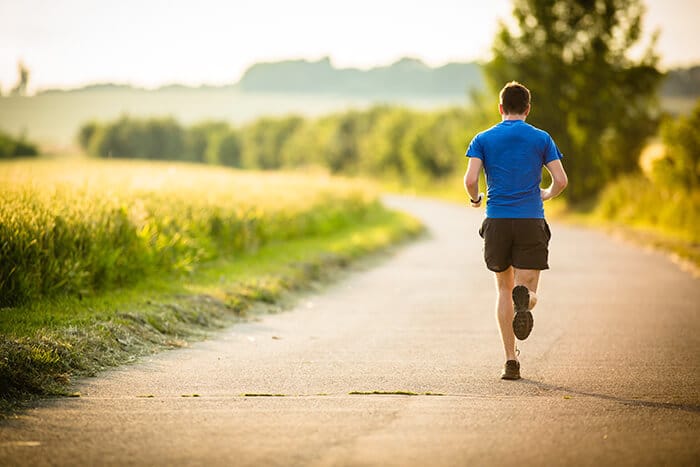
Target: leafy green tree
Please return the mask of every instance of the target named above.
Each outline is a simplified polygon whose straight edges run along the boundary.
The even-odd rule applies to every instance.
[[[362,171],[366,173],[384,178],[405,180],[408,169],[407,162],[411,160],[406,155],[403,146],[406,135],[410,132],[415,123],[416,118],[413,112],[402,108],[395,108],[382,113],[378,116],[371,132],[366,139],[362,141],[361,146],[362,158],[360,162]]]
[[[286,141],[280,152],[282,167],[295,168],[314,166],[325,166],[322,157],[323,149],[328,147],[331,136],[332,128],[332,124],[327,118],[320,120],[305,120],[299,127]]]
[[[176,121],[170,118],[145,120],[133,119],[125,116],[114,122],[91,130],[85,130],[90,134],[87,152],[98,157],[131,158],[136,158],[166,160],[182,160],[185,156],[185,132]]]
[[[246,168],[271,169],[279,169],[283,164],[282,151],[285,144],[302,125],[303,119],[297,116],[279,118],[261,118],[243,129],[243,164]]]
[[[326,148],[323,153],[324,162],[332,172],[337,173],[354,174],[358,172],[360,165],[360,160],[363,156],[362,146],[372,132],[379,116],[387,110],[381,107],[376,107],[366,111],[350,111],[330,117],[328,122],[332,127],[332,132]]]
[[[700,98],[689,116],[680,116],[675,120],[667,120],[662,124],[661,133],[666,148],[665,157],[655,162],[654,167],[654,175],[660,182],[675,186],[679,186],[691,190],[696,190],[700,188]]]
[[[361,113],[351,111],[340,115],[334,118],[334,129],[331,140],[331,144],[328,147],[325,156],[325,160],[332,173],[337,173],[342,172],[346,173],[356,171],[359,157],[358,143],[361,135],[364,131]]]
[[[641,23],[644,11],[641,0],[515,0],[513,14],[516,25],[512,27],[502,23],[493,45],[494,58],[484,69],[490,87],[495,91],[511,80],[521,81],[532,91],[532,112],[527,121],[550,132],[565,155],[564,163],[572,181],[566,194],[573,200],[585,198],[601,188],[605,182],[621,174],[638,170],[637,160],[646,138],[655,132],[658,109],[656,91],[662,76],[656,67],[658,59],[653,52],[654,40],[639,60],[630,59],[629,50],[641,39]]]
[[[78,132],[77,139],[80,146],[84,151],[88,151],[92,139],[95,134],[99,128],[99,123],[92,121],[81,126]]]
[[[219,163],[227,166],[240,168],[242,165],[242,146],[241,139],[238,133],[233,130],[229,130],[220,140],[218,146],[218,159]]]
[[[187,160],[212,164],[219,164],[219,146],[220,142],[231,129],[227,122],[208,121],[194,125],[187,130],[185,139],[186,145]]]
[[[406,140],[402,148],[404,156],[405,165],[413,167],[413,174],[412,179],[420,178],[437,179],[443,178],[452,174],[464,167],[465,161],[457,157],[464,152],[464,130],[465,124],[473,125],[476,116],[460,107],[429,114],[417,114],[415,124],[405,136]]]
[[[173,160],[180,160],[184,159],[185,153],[185,133],[183,128],[172,118],[164,118],[160,119],[153,119],[139,122],[139,131],[143,139],[142,156],[148,159]]]

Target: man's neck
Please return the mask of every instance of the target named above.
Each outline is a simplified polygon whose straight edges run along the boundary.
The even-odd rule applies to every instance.
[[[516,121],[518,120],[525,121],[527,115],[502,115],[502,120],[505,121]]]

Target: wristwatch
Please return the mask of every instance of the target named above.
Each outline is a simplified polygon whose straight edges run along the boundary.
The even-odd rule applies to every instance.
[[[470,198],[470,202],[473,204],[477,204],[481,202],[482,200],[482,196],[480,193],[477,199],[478,200],[474,200]]]

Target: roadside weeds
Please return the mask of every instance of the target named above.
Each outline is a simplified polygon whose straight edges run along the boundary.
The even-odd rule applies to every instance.
[[[423,229],[419,222],[405,214],[385,211],[364,223],[326,236],[271,244],[243,257],[218,259],[193,277],[163,277],[147,281],[137,287],[86,299],[68,298],[35,304],[21,309],[2,309],[0,324],[0,416],[22,409],[35,398],[49,395],[72,396],[71,383],[76,377],[94,376],[104,369],[135,361],[144,356],[167,349],[187,346],[189,342],[205,339],[214,332],[232,324],[250,319],[262,313],[275,313],[291,307],[298,299],[298,294],[318,288],[348,269],[369,261],[379,253],[421,234]]]

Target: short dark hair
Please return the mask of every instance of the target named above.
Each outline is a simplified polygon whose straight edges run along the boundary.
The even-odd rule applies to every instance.
[[[530,91],[523,85],[514,80],[505,85],[499,94],[499,99],[505,114],[518,115],[524,114],[530,104],[531,96]]]

